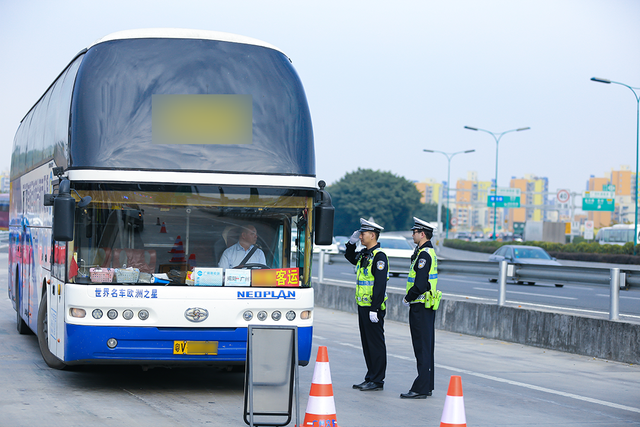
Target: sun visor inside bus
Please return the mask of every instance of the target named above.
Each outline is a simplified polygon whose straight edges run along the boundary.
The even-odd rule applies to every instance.
[[[268,173],[315,176],[314,142],[310,114],[301,81],[287,57],[279,51],[260,46],[211,40],[167,39],[129,39],[99,43],[87,51],[78,70],[72,98],[70,144],[71,168],[117,168],[143,170],[187,170],[198,171]]]

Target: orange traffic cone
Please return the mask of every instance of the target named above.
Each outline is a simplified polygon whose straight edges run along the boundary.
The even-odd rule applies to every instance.
[[[162,227],[161,225],[160,233],[167,233],[166,227],[164,222],[162,222]]]
[[[463,397],[462,385],[460,376],[453,375],[451,377],[442,415],[440,427],[466,427],[466,420]]]
[[[338,427],[336,416],[336,412],[327,350],[327,346],[319,346],[318,351],[307,407],[303,424],[304,427],[311,426]]]
[[[196,268],[196,257],[193,253],[189,255],[188,260],[188,266],[191,271],[195,266]]]
[[[178,236],[171,251],[168,252],[173,254],[173,256],[169,262],[173,262],[180,263],[185,262],[185,251],[184,251],[182,242],[180,236]]]

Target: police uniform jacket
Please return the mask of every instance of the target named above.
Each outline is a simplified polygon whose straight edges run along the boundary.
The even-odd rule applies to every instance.
[[[378,251],[371,264],[372,271],[374,278],[373,292],[371,304],[371,311],[380,311],[382,304],[385,300],[388,271],[388,261],[387,257],[382,251]],[[363,266],[368,262],[374,250],[381,248],[379,243],[370,249],[365,248],[356,253],[356,244],[351,244],[347,242],[345,246],[345,258],[354,265]],[[381,270],[375,267],[379,261],[385,262],[385,267]]]
[[[415,300],[423,294],[432,289],[428,279],[432,261],[427,251],[423,251],[418,254],[419,250],[425,248],[433,248],[432,243],[428,241],[418,248],[416,248],[411,259],[412,264],[418,255],[418,259],[413,265],[416,275],[413,286],[409,290],[405,298],[407,302],[411,302]],[[418,268],[420,261],[424,259],[426,263],[422,268]]]

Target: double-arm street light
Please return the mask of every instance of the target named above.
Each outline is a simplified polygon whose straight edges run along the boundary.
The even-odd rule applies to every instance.
[[[637,102],[637,115],[636,138],[636,164],[635,195],[634,199],[635,201],[634,237],[633,244],[633,253],[636,254],[636,242],[638,238],[638,157],[640,134],[640,98],[636,90],[640,90],[638,87],[632,87],[624,83],[609,80],[602,78],[592,77],[591,80],[597,82],[608,84],[616,84],[624,86],[630,89],[633,93]]]
[[[450,166],[452,157],[458,154],[475,152],[475,149],[468,150],[451,153],[448,153],[436,150],[432,150],[424,149],[424,152],[436,153],[440,153],[446,156],[448,161],[447,189],[446,194],[447,199],[446,208],[446,220],[445,224],[446,234],[445,238],[448,239],[449,223],[449,207],[450,185]]]
[[[530,129],[530,127],[526,127],[514,129],[506,131],[500,133],[496,133],[483,129],[467,126],[463,128],[475,131],[480,131],[488,133],[494,137],[496,144],[496,155],[495,178],[495,190],[493,204],[494,211],[493,232],[493,240],[497,239],[496,232],[497,207],[498,185],[498,158],[499,142],[503,135],[512,132],[516,132],[528,130]]]

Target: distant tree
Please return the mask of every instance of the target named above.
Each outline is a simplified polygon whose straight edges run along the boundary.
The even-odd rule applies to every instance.
[[[333,204],[335,208],[334,235],[349,235],[359,227],[359,218],[372,219],[384,227],[386,231],[408,230],[411,226],[413,214],[420,205],[421,195],[413,183],[405,178],[397,176],[391,173],[359,168],[357,171],[349,173],[332,185],[327,188],[331,195]]]

